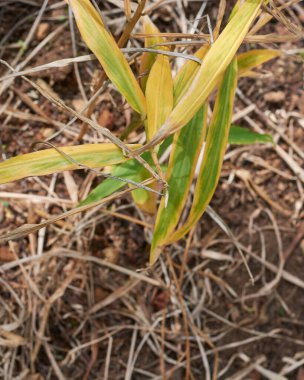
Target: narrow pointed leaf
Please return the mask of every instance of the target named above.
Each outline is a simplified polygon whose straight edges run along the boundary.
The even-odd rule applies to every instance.
[[[57,149],[48,149],[26,154],[12,158],[0,163],[0,184],[14,181],[31,176],[38,176],[50,174],[67,170],[82,169],[77,163],[92,168],[98,168],[123,162],[127,160],[120,149],[115,145],[111,143],[104,143],[102,144],[88,144],[75,146],[63,147],[57,148],[64,153],[62,155]],[[134,149],[140,145],[129,145],[129,148]]]
[[[153,135],[171,111],[173,106],[172,96],[173,88],[170,65],[169,62],[168,57],[161,56],[156,53],[146,52],[142,55],[141,63],[140,64],[141,86],[146,93],[147,99],[147,104],[148,120],[145,124],[148,138]],[[156,194],[147,191],[143,189],[138,189],[132,192],[132,196],[134,201],[140,209],[151,214],[156,213],[156,203],[157,199]],[[147,15],[142,17],[143,27],[143,33],[148,35],[159,34],[159,30]],[[167,46],[161,46],[161,43],[166,41],[162,36],[154,36],[145,38],[145,47],[153,47],[155,44],[157,49],[168,50]],[[151,83],[151,76],[156,75],[154,74],[164,76],[164,81],[169,80],[166,87],[157,77],[156,83]],[[166,92],[162,96],[169,101],[167,102],[160,102],[160,98],[156,98],[157,92],[163,90]],[[141,172],[144,174],[141,181],[145,180],[148,173]],[[148,78],[150,78],[150,86],[147,91],[147,86]],[[165,116],[162,117],[162,112],[165,112]],[[156,183],[151,186],[156,188]],[[166,107],[169,110],[166,112]],[[153,74],[151,70],[153,67]]]
[[[243,41],[252,23],[255,19],[264,0],[245,0],[231,20],[207,53],[203,62],[192,84],[169,116],[166,121],[157,134],[149,144],[154,145],[165,138],[165,137],[183,127],[191,119],[206,100],[217,84],[220,77],[224,72],[232,60],[239,47]]]
[[[141,71],[147,75],[143,77],[141,82],[142,86],[145,90],[147,105],[147,120],[145,124],[147,139],[150,140],[155,134],[172,110],[173,106],[173,83],[169,59],[167,56],[150,53],[145,53],[141,65]],[[157,198],[154,194],[143,189],[139,189],[131,193],[132,197],[139,208],[148,213],[155,213],[156,209],[156,202]],[[155,34],[160,33],[158,29],[146,15],[144,18],[144,32],[147,34]],[[158,37],[146,38],[145,42],[145,46],[151,46],[155,44],[160,44],[165,41],[162,37]],[[158,49],[169,50],[164,46],[157,46]]]
[[[239,9],[241,2],[241,0],[237,0],[237,1],[231,12],[230,16],[229,17],[229,21],[234,17]]]
[[[140,66],[140,70],[141,79],[140,81],[142,89],[145,91],[148,78],[151,69],[157,57],[157,53],[145,52],[142,56]],[[148,35],[159,34],[160,32],[158,28],[155,25],[148,16],[142,17],[143,27],[143,33]],[[157,36],[149,37],[145,38],[145,47],[148,48],[152,47],[154,45],[159,45],[165,41],[163,37]],[[158,49],[168,49],[165,47],[157,46]]]
[[[211,122],[208,131],[203,160],[198,177],[195,189],[193,203],[188,219],[185,224],[168,239],[165,244],[171,243],[181,238],[195,225],[202,215],[211,200],[216,188],[220,175],[223,160],[227,144],[233,111],[233,105],[237,81],[237,63],[235,58],[228,68],[220,85],[218,92]]]
[[[88,205],[88,204],[96,202],[112,194],[125,186],[125,182],[118,180],[110,178],[105,179],[107,180],[102,181],[97,187],[93,189],[86,199],[80,202],[78,206]],[[121,178],[125,178],[122,175]],[[133,178],[129,177],[127,178],[131,179]]]
[[[146,108],[144,95],[126,59],[120,50],[114,38],[106,28],[100,16],[89,0],[68,0],[74,14],[76,22],[83,39],[90,50],[94,53],[101,64],[106,74],[120,92],[126,99],[132,108],[144,117],[146,113]]]
[[[229,138],[228,142],[230,143],[228,144],[242,145],[246,145],[260,143],[269,143],[274,144],[274,141],[271,135],[267,134],[260,134],[252,131],[246,128],[234,125],[232,125],[230,129]]]
[[[111,178],[107,178],[94,188],[90,193],[84,200],[79,203],[79,207],[80,206],[92,203],[101,200],[101,199],[110,195],[116,191],[120,189],[126,185],[126,183],[117,179]],[[111,172],[112,175],[121,178],[126,179],[124,178],[130,179],[136,181],[137,179],[136,175],[139,170],[141,166],[136,160],[132,159],[132,160],[126,162],[120,165],[115,166]]]
[[[193,81],[200,68],[199,64],[191,60],[187,60],[181,68],[174,79],[174,105],[176,105],[189,88]],[[208,46],[203,46],[193,55],[202,60],[206,54],[209,48]]]
[[[111,171],[112,175],[120,178],[132,180],[136,182],[141,182],[143,178],[148,178],[149,174],[147,170],[135,159],[131,159],[127,161],[113,167]],[[125,186],[125,182],[112,178],[108,178],[101,183],[95,188],[89,194],[86,199],[79,203],[80,206],[96,202],[120,189]],[[159,150],[160,156],[172,143],[172,138],[170,137],[161,145]],[[150,164],[152,164],[152,159],[150,153],[146,152],[142,156],[144,160]],[[133,190],[132,194],[137,191],[138,190]],[[153,187],[153,183],[151,186]]]
[[[149,75],[146,87],[147,111],[147,139],[149,140],[153,137],[164,122],[172,110],[173,106],[173,84],[170,65],[168,57],[160,54],[153,65]]]
[[[158,211],[152,243],[151,250],[150,263],[153,264],[157,259],[159,252],[158,247],[162,245],[173,231],[177,224],[186,201],[193,178],[198,158],[201,151],[206,131],[206,126],[207,106],[203,106],[187,126],[176,134],[174,140],[167,173],[167,177],[169,197],[167,207],[165,205],[165,200],[163,197]]]
[[[238,62],[238,66],[239,76],[246,76],[252,69],[281,55],[281,52],[276,50],[264,49],[256,49],[238,55],[237,58]]]

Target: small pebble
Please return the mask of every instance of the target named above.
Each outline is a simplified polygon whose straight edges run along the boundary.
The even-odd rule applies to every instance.
[[[282,91],[273,91],[269,92],[264,95],[264,99],[266,102],[273,103],[279,103],[285,100],[285,93]]]
[[[49,23],[42,22],[44,23],[40,23],[38,27],[36,32],[36,36],[37,40],[41,41],[42,40],[46,37],[49,31],[50,27]]]

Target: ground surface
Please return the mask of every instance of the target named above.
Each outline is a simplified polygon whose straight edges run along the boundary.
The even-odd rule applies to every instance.
[[[154,268],[147,270],[151,220],[137,209],[129,196],[87,213],[69,218],[28,237],[0,246],[0,379],[208,379],[212,378],[227,379],[304,379],[304,234],[303,207],[304,111],[303,62],[298,54],[303,48],[303,40],[267,45],[289,53],[263,66],[258,79],[240,79],[235,112],[236,124],[272,134],[278,146],[260,145],[228,148],[220,182],[211,205],[230,230],[228,235],[210,215],[206,214],[189,237],[167,249]],[[0,57],[19,71],[60,59],[88,53],[85,46],[71,26],[66,4],[54,1],[3,1],[0,5]],[[58,214],[77,204],[98,181],[92,173],[78,172],[27,179],[0,187],[0,211],[1,235],[25,223],[37,223],[51,215]],[[51,137],[72,117],[57,109],[20,78],[0,82],[1,92],[0,117],[1,126],[0,145],[2,160],[33,150],[32,143]],[[92,79],[99,65],[93,62],[38,73],[30,78],[43,80],[66,104],[80,110],[90,96]],[[154,19],[162,31],[188,32],[202,3],[173,1],[158,5],[153,12]],[[98,121],[119,136],[131,115],[113,88],[109,87],[101,95],[94,113]],[[124,24],[124,14],[117,6],[121,1],[107,1],[101,7],[113,33],[118,37]],[[76,121],[51,140],[57,146],[70,145],[76,142],[82,124]],[[287,18],[300,25],[304,20],[303,1],[286,11]],[[272,21],[263,32],[285,36],[287,30],[277,21]],[[256,281],[253,287],[238,251],[239,246],[244,253]],[[204,11],[215,22],[218,7],[211,1]],[[98,142],[95,132],[87,130],[82,142]],[[0,76],[8,75],[7,67],[0,65]],[[134,141],[142,136],[135,134],[130,136]]]

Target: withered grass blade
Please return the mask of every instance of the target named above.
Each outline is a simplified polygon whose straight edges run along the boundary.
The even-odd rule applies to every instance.
[[[132,16],[131,5],[131,1],[129,0],[124,0],[124,7],[125,13],[127,20],[130,20]]]

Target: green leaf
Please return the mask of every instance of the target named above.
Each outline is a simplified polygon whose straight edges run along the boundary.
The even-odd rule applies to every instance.
[[[229,138],[228,142],[230,143],[228,144],[241,145],[246,145],[259,143],[266,144],[264,143],[269,143],[274,144],[274,141],[271,135],[267,134],[260,134],[252,131],[246,128],[234,125],[232,125],[230,129]]]
[[[87,198],[80,202],[79,206],[86,205],[98,201],[107,196],[122,188],[126,183],[112,178],[108,178],[101,183],[95,188],[91,191]],[[141,175],[146,178],[147,172],[138,161],[134,159],[131,159],[121,164],[117,165],[112,169],[111,174],[124,179],[130,179],[134,181],[140,182]],[[168,148],[172,143],[172,136],[169,136],[160,146],[159,153],[160,157]],[[147,152],[142,155],[143,159],[151,165],[153,165],[153,161],[149,152]]]
[[[198,158],[201,151],[206,132],[207,105],[204,105],[186,127],[184,128],[175,135],[167,173],[168,191],[169,197],[167,207],[165,204],[166,201],[163,197],[158,211],[153,237],[151,249],[150,262],[152,264],[157,260],[159,253],[158,247],[163,245],[178,223],[181,213],[186,201],[193,178]]]
[[[227,69],[218,91],[212,118],[208,131],[203,160],[198,177],[194,193],[193,202],[189,216],[185,224],[173,234],[170,237],[165,243],[168,244],[180,239],[195,225],[202,215],[210,202],[215,191],[220,175],[224,156],[227,144],[233,111],[233,106],[237,81],[237,61],[235,58]]]
[[[92,190],[85,200],[81,201],[79,205],[80,206],[86,205],[100,200],[103,198],[108,196],[117,191],[126,185],[126,183],[117,179],[109,178],[101,182],[97,187]],[[127,179],[132,180],[137,182],[141,182],[140,172],[145,171],[148,173],[138,162],[138,161],[133,159],[120,165],[115,166],[111,172],[112,175],[123,179]]]

